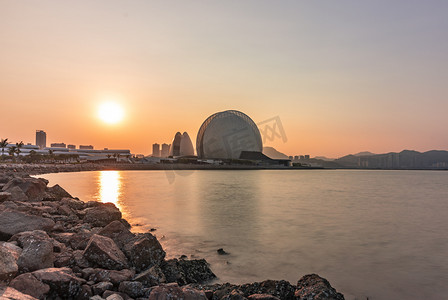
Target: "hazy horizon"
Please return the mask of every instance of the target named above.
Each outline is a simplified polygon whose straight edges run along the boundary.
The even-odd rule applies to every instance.
[[[362,3],[355,1],[321,2],[289,1],[278,3],[267,1],[186,2],[124,1],[0,1],[0,95],[2,110],[0,137],[15,142],[35,143],[35,130],[47,131],[47,143],[91,144],[98,148],[128,148],[134,153],[151,154],[153,143],[170,143],[177,131],[187,131],[195,145],[197,131],[204,120],[215,112],[231,109],[241,110],[258,123],[276,116],[280,117],[288,142],[277,139],[265,144],[289,155],[325,156],[334,158],[365,151],[376,153],[399,152],[405,149],[423,152],[430,150],[448,150],[446,135],[447,87],[445,82],[448,74],[447,1],[379,1]],[[122,107],[123,119],[111,125],[98,117],[98,108],[105,100],[117,103]]]

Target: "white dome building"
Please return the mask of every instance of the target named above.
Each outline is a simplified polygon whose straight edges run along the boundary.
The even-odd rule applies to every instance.
[[[169,155],[172,156],[193,156],[194,154],[194,150],[192,142],[187,132],[185,132],[182,134],[179,132],[177,132],[174,138],[170,148]]]
[[[216,113],[207,118],[201,126],[198,132],[196,146],[197,154],[199,158],[221,159],[239,159],[242,151],[251,151],[262,152],[262,139],[258,128],[251,118],[239,111],[233,110],[229,110]]]

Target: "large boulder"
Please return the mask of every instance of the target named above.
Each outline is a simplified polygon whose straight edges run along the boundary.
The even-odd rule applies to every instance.
[[[20,254],[21,250],[20,248],[12,244],[7,243],[3,242],[0,242],[0,282],[4,281],[8,282],[17,274],[18,270],[17,260]]]
[[[3,191],[8,192],[15,187],[19,187],[24,193],[29,201],[42,201],[46,193],[46,182],[40,179],[34,178],[13,178],[3,187]]]
[[[13,211],[4,211],[0,213],[0,240],[6,241],[10,238],[15,234],[25,231],[37,230],[41,230],[48,231],[52,229],[55,224],[55,222],[47,218],[26,214],[21,212]]]
[[[52,187],[47,188],[47,192],[51,194],[53,196],[58,200],[60,200],[65,197],[73,198],[72,197],[65,189],[64,189],[57,184]]]
[[[8,199],[5,199],[6,202],[6,200],[15,201],[28,201],[28,197],[27,196],[20,187],[16,186],[12,187],[10,187],[7,192],[2,192],[9,195]]]
[[[37,298],[24,294],[11,287],[7,286],[4,287],[0,286],[0,299],[5,300],[37,300]]]
[[[299,280],[297,284],[297,288],[295,294],[296,299],[301,300],[344,300],[344,296],[336,291],[325,278],[323,278],[316,274],[310,274],[304,276]]]
[[[53,244],[51,239],[46,232],[40,230],[31,231],[23,232],[17,234],[12,237],[11,240],[17,241],[23,250],[17,261],[20,273],[29,272],[41,269],[53,267],[54,259],[53,248]]]
[[[101,229],[98,233],[100,235],[108,237],[115,241],[116,244],[122,249],[124,249],[124,246],[129,243],[134,239],[135,239],[135,235],[129,231],[129,230],[121,221],[115,220],[107,225],[107,226]]]
[[[109,224],[110,222],[121,219],[122,215],[119,209],[112,203],[102,203],[95,207],[87,208],[85,211],[85,215],[83,221],[91,224],[94,226],[103,227]]]
[[[50,286],[50,298],[58,296],[64,298],[76,297],[80,291],[81,286],[84,282],[84,281],[76,277],[71,269],[67,268],[49,268],[35,271],[31,274],[40,281]]]
[[[128,262],[125,256],[112,239],[102,236],[94,234],[91,238],[82,255],[90,262],[95,265],[108,269],[116,270],[120,270],[128,267]]]
[[[171,259],[164,262],[161,266],[162,270],[165,275],[167,282],[175,282],[182,285],[193,283],[203,283],[211,280],[217,277],[211,270],[208,264],[205,259],[193,260],[183,260]]]
[[[126,294],[133,298],[137,298],[142,297],[145,295],[144,285],[140,282],[132,281],[124,281],[119,284],[118,291]]]
[[[137,274],[135,278],[132,280],[141,282],[145,287],[149,287],[156,286],[163,283],[166,283],[166,278],[159,266],[154,266],[144,271],[139,274]]]
[[[32,273],[26,273],[18,276],[11,281],[10,286],[23,293],[29,295],[38,299],[45,299],[50,290],[50,286],[38,280],[34,277]]]
[[[149,233],[140,236],[133,241],[124,246],[124,250],[132,266],[139,272],[144,270],[154,265],[160,265],[163,261],[166,254],[156,237]]]
[[[189,287],[185,287],[181,288],[176,284],[166,284],[168,285],[163,285],[155,287],[150,293],[149,300],[164,300],[168,299],[177,300],[208,300],[204,292]]]
[[[73,234],[69,239],[69,244],[73,249],[78,250],[83,250],[86,248],[89,241],[93,234],[93,233],[87,230],[82,230],[77,233]]]

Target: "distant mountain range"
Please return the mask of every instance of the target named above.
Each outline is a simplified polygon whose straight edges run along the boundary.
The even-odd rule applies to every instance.
[[[398,153],[393,152],[382,154],[376,154],[366,151],[355,154],[351,154],[337,159],[331,159],[324,157],[317,157],[306,160],[303,162],[315,165],[319,165],[326,168],[349,168],[372,169],[443,169],[448,170],[448,151],[440,150],[433,150],[425,152],[421,152],[410,150],[405,150]],[[264,147],[262,152],[266,155],[274,159],[286,159],[289,157],[272,147]]]

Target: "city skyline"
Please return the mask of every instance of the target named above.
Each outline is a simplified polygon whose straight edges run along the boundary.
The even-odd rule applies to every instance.
[[[153,142],[168,142],[179,129],[188,133],[194,141],[203,120],[213,112],[234,109],[249,114],[256,124],[279,116],[288,141],[278,138],[263,144],[289,155],[310,153],[314,156],[338,157],[363,151],[377,153],[398,152],[405,149],[420,151],[448,149],[446,134],[447,89],[446,84],[448,41],[444,38],[448,25],[445,14],[448,4],[442,1],[416,2],[405,1],[365,3],[346,1],[335,3],[285,2],[279,5],[267,1],[211,3],[205,2],[188,3],[177,1],[171,5],[153,1],[129,4],[118,1],[76,2],[42,1],[0,1],[0,62],[2,118],[0,137],[35,144],[35,130],[43,129],[48,134],[46,143],[92,144],[97,148],[128,148],[134,153],[150,154]],[[122,108],[122,120],[100,119],[98,110],[104,102],[118,103]]]

